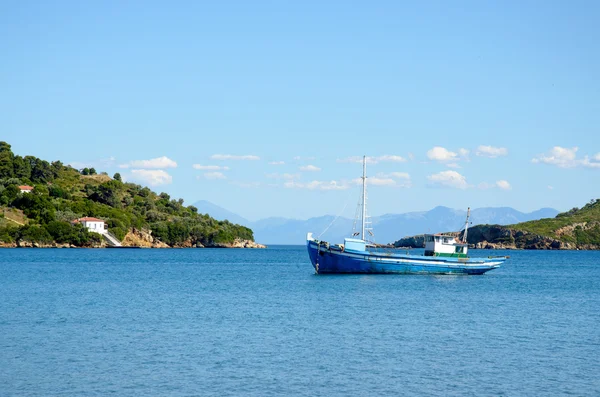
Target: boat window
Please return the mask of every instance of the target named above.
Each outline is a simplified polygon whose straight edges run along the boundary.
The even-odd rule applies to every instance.
[[[436,242],[439,242],[440,241],[440,237],[438,236],[436,236],[435,239]]]
[[[462,247],[458,246],[457,245],[455,252],[458,253],[462,253],[463,251]]]
[[[450,241],[450,239],[448,238],[444,238],[443,242],[445,243],[449,243]]]

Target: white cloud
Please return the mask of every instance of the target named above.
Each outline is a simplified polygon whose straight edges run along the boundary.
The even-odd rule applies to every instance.
[[[286,163],[283,161],[272,161],[267,164],[271,165],[283,165]]]
[[[363,161],[363,157],[359,156],[352,156],[345,158],[341,159],[337,159],[336,162],[341,163],[362,163]],[[368,157],[366,158],[367,164],[373,164],[377,162],[374,157]]]
[[[206,172],[208,173],[204,173],[204,177],[207,179],[211,180],[226,179],[226,176],[221,172]]]
[[[343,190],[348,189],[349,186],[347,184],[338,182],[333,180],[331,181],[319,181],[315,180],[307,183],[303,183],[294,181],[289,181],[284,183],[284,187],[289,188],[303,189],[314,190],[325,190],[323,191],[332,190]]]
[[[125,168],[148,169],[154,169],[175,168],[177,167],[177,163],[165,156],[160,157],[148,160],[133,160],[126,164],[119,165],[120,168]]]
[[[546,187],[550,190],[553,190],[555,188],[553,186],[549,185]]]
[[[301,175],[298,173],[293,174],[287,173],[280,174],[278,173],[268,173],[270,174],[265,174],[267,178],[274,179],[284,179],[288,180],[300,178]]]
[[[75,169],[92,168],[96,168],[99,173],[102,169],[113,167],[115,162],[115,157],[112,156],[107,158],[97,160],[83,161],[78,161],[70,162],[69,165]]]
[[[459,159],[457,153],[448,150],[442,147],[437,146],[427,151],[427,157],[431,160],[439,161],[443,162],[448,161],[455,161]]]
[[[576,159],[576,153],[579,147],[565,148],[559,146],[555,146],[550,150],[548,154],[543,154],[536,157],[532,159],[532,163],[543,163],[548,164],[555,165],[561,168],[569,168],[574,167],[578,165]]]
[[[313,165],[305,165],[307,166],[302,166],[299,168],[301,171],[314,172],[321,171],[321,168],[318,167]]]
[[[384,155],[382,156],[376,157],[376,160],[379,162],[405,162],[408,160],[407,159],[401,156],[395,155]]]
[[[367,156],[366,159],[368,164],[375,164],[381,162],[405,162],[408,160],[402,156],[394,155],[384,155],[376,157],[371,156]],[[363,163],[363,156],[352,156],[345,158],[335,160],[339,163]]]
[[[381,178],[373,177],[367,179],[368,184],[374,186],[395,186],[398,184],[397,183],[394,179],[390,178]]]
[[[397,182],[393,179],[388,177],[368,177],[367,180],[367,185],[376,186],[397,186]],[[356,178],[352,180],[352,182],[357,185],[361,185],[362,183],[362,178]]]
[[[373,186],[395,186],[398,184],[397,183],[394,179],[390,178],[389,178],[368,177],[370,178],[367,178],[367,184]]]
[[[512,187],[508,181],[504,180],[499,180],[492,184],[485,182],[479,183],[478,188],[483,190],[488,189],[498,188],[504,190],[510,190],[513,188]]]
[[[411,182],[409,173],[399,172],[394,172],[389,174],[379,173],[375,176],[369,177],[367,179],[367,185],[374,186],[379,186],[400,187],[407,188],[411,187]],[[351,180],[351,183],[355,185],[362,185],[362,178],[356,178]]]
[[[211,165],[207,165],[193,164],[192,168],[199,170],[216,171],[225,170],[229,170],[229,167],[225,166]]]
[[[409,179],[411,178],[409,174],[405,172],[392,172],[388,175],[391,177],[399,179]]]
[[[465,177],[456,171],[449,170],[447,171],[443,171],[439,173],[427,176],[427,179],[434,185],[452,188],[465,189],[469,187]]]
[[[477,148],[476,153],[476,155],[482,157],[497,158],[495,157],[505,156],[508,154],[508,150],[506,148],[502,147],[497,147],[482,145],[481,145]]]
[[[597,154],[591,161],[586,155],[580,163],[585,167],[592,168],[600,168],[600,160],[596,160],[596,159],[598,156]]]
[[[504,190],[511,190],[512,188],[509,182],[505,180],[500,180],[496,182],[496,186],[501,189]]]
[[[566,148],[555,146],[546,154],[539,155],[531,160],[534,163],[543,163],[557,166],[561,168],[572,168],[581,166],[588,168],[596,168],[600,169],[600,154],[597,154],[591,158],[587,155],[580,159],[577,158],[578,147]]]
[[[261,186],[261,183],[259,182],[244,182],[234,181],[229,183],[232,185],[234,185],[243,188],[257,188]]]
[[[426,153],[427,157],[432,160],[444,163],[449,167],[454,168],[460,168],[457,163],[459,160],[469,161],[468,155],[471,152],[467,149],[463,148],[459,148],[457,153],[449,150],[443,147],[435,146]]]
[[[210,158],[214,160],[246,160],[255,161],[260,160],[260,156],[250,155],[242,155],[220,154],[215,154],[210,157]]]
[[[302,160],[308,161],[315,160],[315,158],[314,156],[306,157],[299,156],[295,156],[294,158],[293,156],[293,160],[297,161]]]
[[[125,178],[130,179],[137,182],[146,184],[150,186],[158,186],[172,183],[172,176],[163,170],[132,169]]]

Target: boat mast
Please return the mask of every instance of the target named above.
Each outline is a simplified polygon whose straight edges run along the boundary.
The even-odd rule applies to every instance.
[[[466,219],[464,232],[463,237],[463,243],[466,243],[467,241],[467,235],[469,223],[470,211],[470,207],[469,207],[467,212],[467,216]]]
[[[366,156],[363,156],[363,174],[362,178],[363,182],[362,203],[361,232],[361,237],[365,242],[366,240],[365,234],[366,216]]]

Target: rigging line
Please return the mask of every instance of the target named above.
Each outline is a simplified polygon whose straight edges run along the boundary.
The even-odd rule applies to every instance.
[[[356,207],[353,223],[352,230],[352,236],[354,237],[356,232],[356,228],[362,209],[362,194],[358,196],[358,201]]]
[[[351,190],[346,200],[346,202],[342,210],[332,221],[325,229],[321,234],[319,234],[317,238],[320,239],[322,235],[326,233],[328,229],[332,226],[343,213],[345,210],[350,200],[350,198],[353,192]]]

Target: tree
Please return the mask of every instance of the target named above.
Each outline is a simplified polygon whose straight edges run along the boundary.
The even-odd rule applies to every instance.
[[[89,169],[89,175],[96,175],[97,173],[95,169],[95,167],[94,169],[93,167]]]
[[[118,172],[114,174],[113,179],[118,181],[121,182],[122,182],[122,178],[120,174],[120,172],[119,174]]]
[[[33,182],[44,183],[54,180],[54,174],[49,162],[37,159],[38,160],[32,170],[31,175],[31,179]]]
[[[95,187],[88,185],[85,187],[89,187],[90,191],[88,198],[94,201],[109,205],[112,207],[121,207],[121,203],[120,199],[119,194],[120,189],[123,185],[117,181],[112,180]]]
[[[60,187],[56,185],[50,185],[48,189],[49,195],[52,197],[62,198],[66,199],[70,198],[70,194],[66,191]]]
[[[7,143],[2,141],[0,144],[0,178],[8,178],[14,176],[14,169],[13,162],[14,156],[11,150],[11,146]]]
[[[17,239],[25,241],[38,242],[49,243],[52,241],[52,237],[48,232],[43,226],[30,225],[26,225],[19,228]]]
[[[64,167],[63,163],[60,161],[55,161],[51,163],[51,168],[53,173],[53,177],[56,178],[58,178],[60,174]]]
[[[89,175],[90,173],[90,172],[89,168],[85,167],[87,168],[83,168],[83,170],[81,170],[81,174],[84,175]]]
[[[17,198],[20,192],[20,190],[16,185],[12,184],[8,186],[7,186],[5,190],[2,192],[2,196],[6,197],[7,199],[7,204],[10,203]]]
[[[78,239],[78,230],[69,223],[62,221],[51,221],[46,227],[49,233],[57,243],[71,243],[75,244],[79,242]]]
[[[31,167],[30,163],[20,156],[15,156],[13,161],[14,175],[16,178],[25,179],[31,179]]]

